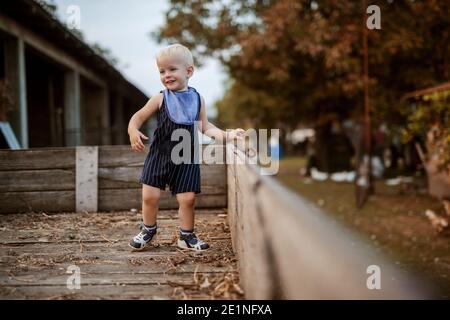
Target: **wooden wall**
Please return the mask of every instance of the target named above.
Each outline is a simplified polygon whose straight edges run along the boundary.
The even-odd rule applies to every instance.
[[[73,212],[76,208],[76,148],[40,148],[23,150],[0,150],[0,213],[35,212]],[[148,149],[143,153],[136,153],[131,151],[129,146],[99,146],[98,151],[98,168],[97,172],[98,194],[97,202],[99,211],[128,210],[133,208],[141,209],[141,186],[138,181]],[[196,196],[196,208],[205,208],[226,207],[227,188],[226,181],[226,166],[222,164],[212,165],[202,163],[201,168],[202,193]],[[176,200],[167,189],[161,194],[160,209],[178,208]]]
[[[233,247],[238,256],[240,277],[247,299],[411,299],[428,297],[429,291],[425,289],[409,276],[395,268],[384,258],[374,252],[374,248],[345,228],[339,225],[317,207],[280,185],[273,177],[261,175],[260,168],[250,164],[236,164],[244,161],[245,156],[229,144],[227,147],[228,211]],[[367,282],[372,284],[373,266],[379,267],[381,283],[380,289],[368,289]]]

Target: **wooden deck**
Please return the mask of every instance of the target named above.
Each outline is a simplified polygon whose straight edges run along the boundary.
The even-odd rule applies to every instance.
[[[142,252],[132,252],[128,245],[129,239],[138,232],[138,225],[141,215],[137,213],[126,212],[106,213],[83,213],[47,214],[41,213],[0,215],[0,299],[238,299],[243,298],[243,293],[239,285],[239,277],[236,257],[233,253],[226,209],[196,210],[196,233],[211,245],[211,249],[200,253],[180,250],[176,246],[178,215],[176,210],[161,210],[158,217],[158,240],[154,245]],[[67,289],[67,280],[72,275],[66,272],[70,265],[80,267],[81,289]]]

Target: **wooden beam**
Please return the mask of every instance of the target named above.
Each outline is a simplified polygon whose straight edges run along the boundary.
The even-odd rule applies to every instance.
[[[75,208],[75,190],[71,191],[45,191],[23,192],[0,192],[0,213],[11,213],[34,212],[73,212]]]
[[[28,148],[29,143],[28,138],[28,116],[27,103],[26,80],[26,75],[25,46],[24,41],[20,38],[14,38],[5,40],[5,74],[6,78],[12,86],[13,96],[15,103],[15,109],[12,113],[11,121],[13,129],[18,137],[18,139],[22,148]]]
[[[129,210],[133,208],[141,210],[142,205],[142,189],[104,189],[99,191],[99,211],[110,211]],[[202,193],[197,195],[195,201],[195,209],[212,208],[224,208],[226,205],[226,197],[225,188],[207,187],[202,187]],[[176,198],[172,196],[168,189],[162,192],[159,204],[159,209],[178,209],[178,204]]]
[[[75,188],[75,174],[74,169],[53,169],[49,170],[31,170],[9,171],[0,171],[0,192],[50,191],[68,190],[73,191]]]
[[[98,146],[92,146],[90,147],[76,147],[76,212],[97,212],[98,206],[98,182],[97,178],[98,166]]]
[[[403,100],[411,98],[418,98],[425,95],[441,91],[450,90],[450,82],[446,82],[436,86],[422,89],[407,93],[400,99]]]
[[[59,48],[54,44],[32,31],[5,15],[0,13],[0,28],[5,32],[23,40],[26,44],[31,46],[53,60],[71,70],[77,70],[82,75],[99,86],[106,87],[106,82],[98,76],[94,72],[78,61],[69,54]]]
[[[99,95],[98,99],[99,103],[97,107],[101,109],[101,119],[102,141],[102,145],[110,145],[112,140],[112,133],[110,129],[110,117],[111,119],[109,104],[110,104],[108,91],[106,87],[99,89],[98,95]]]
[[[259,166],[248,164],[239,164],[229,163],[228,180],[235,192],[229,194],[228,211],[233,244],[239,259],[240,275],[247,299],[423,299],[432,296],[427,286],[396,268],[384,256],[378,255],[371,246],[344,227],[329,218],[321,209],[284,187],[272,177],[261,175]],[[380,289],[371,289],[367,285],[371,275],[367,270],[374,266],[380,269],[381,285]],[[243,159],[244,154],[231,145],[227,155],[231,161],[234,156],[230,152]]]
[[[141,184],[138,182],[142,171],[142,167],[116,167],[114,168],[108,167],[106,168],[99,168],[98,176],[99,184],[99,189],[114,189],[123,188],[127,189],[136,188],[141,188]],[[226,186],[226,174],[224,165],[201,165],[200,169],[201,175],[201,186],[217,186],[219,187]]]
[[[0,150],[0,171],[38,170],[50,169],[75,169],[75,148],[36,148],[38,149],[18,150]]]
[[[123,113],[124,104],[122,95],[118,92],[115,96],[114,101],[111,103],[114,103],[114,121],[115,123],[113,125],[115,130],[113,134],[114,134],[114,141],[118,144],[124,145],[128,142],[125,139],[125,133],[127,129],[125,124],[124,117],[124,111]]]
[[[81,119],[81,91],[80,76],[77,71],[69,71],[64,76],[64,108],[65,142],[66,146],[76,146],[82,144],[84,139],[81,133],[82,120]]]

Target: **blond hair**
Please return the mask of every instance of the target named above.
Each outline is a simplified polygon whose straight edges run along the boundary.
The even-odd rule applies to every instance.
[[[189,66],[193,66],[194,64],[193,57],[191,51],[186,47],[180,44],[173,44],[164,48],[159,51],[156,57],[157,61],[161,58],[164,57],[176,57],[180,58]]]

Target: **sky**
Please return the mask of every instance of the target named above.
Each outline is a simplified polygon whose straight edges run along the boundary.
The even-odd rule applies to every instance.
[[[169,7],[169,0],[53,0],[57,7],[57,15],[64,24],[73,14],[68,10],[71,5],[78,6],[80,11],[80,29],[87,43],[99,43],[102,47],[110,49],[114,57],[118,58],[119,63],[116,67],[127,79],[142,91],[149,96],[157,93],[164,88],[159,79],[159,73],[156,66],[155,57],[158,50],[164,46],[156,43],[149,35],[151,31],[156,31],[158,27],[164,24],[165,18],[164,13]],[[189,85],[194,87],[202,94],[205,99],[208,117],[216,117],[214,102],[222,97],[226,75],[218,61],[212,59],[207,61],[201,69],[196,69],[194,75],[191,79]]]

